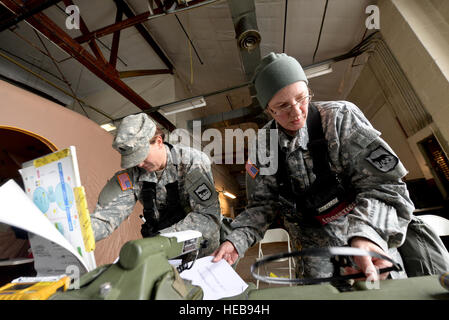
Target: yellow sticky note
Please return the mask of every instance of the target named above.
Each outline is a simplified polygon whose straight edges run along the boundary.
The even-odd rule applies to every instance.
[[[79,219],[82,233],[85,246],[87,252],[92,252],[95,248],[95,240],[93,230],[91,224],[90,215],[87,206],[87,202],[84,187],[76,187],[72,189],[74,190],[75,200],[79,216]]]
[[[62,150],[37,159],[33,161],[33,165],[37,168],[52,162],[57,161],[70,155],[70,150],[71,149],[67,148]]]

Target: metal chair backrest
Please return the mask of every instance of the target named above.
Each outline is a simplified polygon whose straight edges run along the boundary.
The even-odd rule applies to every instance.
[[[449,220],[443,217],[435,215],[427,214],[429,215],[418,215],[417,217],[429,225],[440,237],[443,236],[448,236],[449,234]]]

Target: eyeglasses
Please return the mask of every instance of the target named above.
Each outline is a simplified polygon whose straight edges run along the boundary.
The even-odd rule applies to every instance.
[[[295,99],[295,103],[293,105],[291,104],[285,104],[275,108],[271,107],[270,108],[272,112],[276,115],[286,114],[290,113],[292,108],[297,105],[302,106],[308,105],[311,100],[313,96],[313,92],[309,92],[309,95],[302,97],[298,99]]]

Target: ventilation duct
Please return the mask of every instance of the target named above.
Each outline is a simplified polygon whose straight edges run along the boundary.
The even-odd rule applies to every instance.
[[[256,68],[260,61],[260,47],[259,45],[261,38],[257,25],[257,21],[255,9],[255,4],[254,0],[228,0],[228,2],[231,13],[236,35],[237,43],[239,48],[246,79],[250,82]],[[254,92],[254,88],[250,85],[250,92],[252,96]]]
[[[252,21],[253,19],[247,16],[243,16],[237,23],[236,28],[235,26],[237,42],[240,48],[250,51],[255,49],[261,41],[261,36],[257,28]]]

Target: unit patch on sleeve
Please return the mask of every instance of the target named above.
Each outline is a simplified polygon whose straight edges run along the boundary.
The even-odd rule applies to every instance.
[[[133,188],[132,183],[129,176],[127,172],[116,175],[120,186],[123,192],[124,191]]]
[[[212,193],[208,186],[204,183],[202,183],[194,190],[195,194],[202,200],[205,201],[209,200],[212,195]]]
[[[218,199],[218,194],[214,187],[213,183],[209,178],[207,172],[200,168],[195,168],[187,174],[186,179],[185,187],[192,200],[194,200],[196,203],[206,207],[212,205],[216,204]]]
[[[394,169],[397,165],[399,161],[397,157],[380,145],[378,148],[371,152],[369,156],[365,159],[370,163],[374,166],[374,167],[380,171],[385,173],[390,171]]]
[[[256,179],[255,178],[259,172],[259,169],[248,159],[246,164],[245,167],[246,170],[249,175],[254,179]]]

